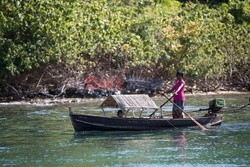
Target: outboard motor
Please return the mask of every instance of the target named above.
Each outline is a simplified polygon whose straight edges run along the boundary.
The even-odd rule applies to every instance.
[[[212,113],[218,113],[224,106],[225,108],[225,99],[221,98],[216,98],[212,100],[209,102],[209,110],[208,108],[209,111],[207,112]]]

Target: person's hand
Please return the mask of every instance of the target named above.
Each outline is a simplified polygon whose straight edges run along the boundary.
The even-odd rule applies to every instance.
[[[161,95],[164,95],[166,93],[163,91],[159,91],[160,96]]]

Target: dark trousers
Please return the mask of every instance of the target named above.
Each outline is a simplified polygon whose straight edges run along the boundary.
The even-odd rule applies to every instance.
[[[184,110],[184,101],[182,100],[174,100],[173,102],[176,104],[173,104],[173,108],[172,112],[173,118],[183,118],[182,110]]]

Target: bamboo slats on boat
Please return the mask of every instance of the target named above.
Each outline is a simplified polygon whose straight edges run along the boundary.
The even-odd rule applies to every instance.
[[[123,110],[133,109],[131,110],[139,109],[158,109],[157,105],[155,103],[148,95],[144,94],[137,94],[135,95],[112,95],[104,101],[101,105],[101,107],[111,107],[120,108]]]

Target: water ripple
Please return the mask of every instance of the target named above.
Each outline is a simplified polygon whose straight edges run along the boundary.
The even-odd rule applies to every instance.
[[[46,110],[40,110],[38,111],[26,113],[29,115],[34,115],[32,114],[39,115],[46,115],[51,114],[51,112]]]

